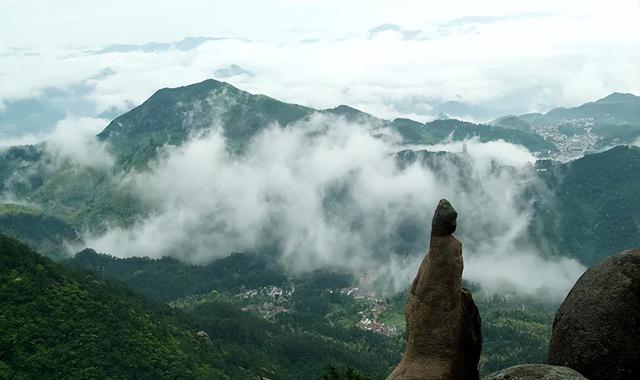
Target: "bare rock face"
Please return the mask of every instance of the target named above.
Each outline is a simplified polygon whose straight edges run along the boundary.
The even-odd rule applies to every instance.
[[[483,378],[483,380],[586,380],[586,378],[579,373],[569,368],[564,367],[539,364],[526,364],[510,367],[493,373]]]
[[[549,363],[573,368],[591,380],[608,379],[640,379],[640,249],[624,251],[603,261],[587,270],[577,282],[568,295],[555,316],[549,350]]]
[[[429,251],[422,263],[412,285],[405,307],[405,314],[407,330],[407,346],[402,360],[386,380],[418,380],[479,379],[478,364],[481,348],[480,316],[469,291],[462,288],[462,278],[463,264],[461,243],[452,234],[456,228],[457,213],[448,201],[443,199],[439,203],[434,215]]]

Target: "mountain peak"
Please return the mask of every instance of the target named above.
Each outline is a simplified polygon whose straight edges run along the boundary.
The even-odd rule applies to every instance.
[[[334,108],[324,110],[323,112],[330,114],[346,117],[345,118],[350,121],[355,121],[359,120],[361,121],[376,122],[381,120],[372,115],[352,107],[345,105],[340,105]]]
[[[596,101],[595,103],[599,104],[603,104],[620,103],[640,102],[640,97],[637,96],[631,93],[625,93],[615,92],[603,98]]]

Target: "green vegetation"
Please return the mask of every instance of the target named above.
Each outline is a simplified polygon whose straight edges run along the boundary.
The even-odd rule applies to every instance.
[[[596,144],[595,148],[599,149],[604,148],[611,147],[616,145],[632,143],[640,140],[640,120],[637,124],[631,125],[627,124],[619,125],[597,125],[592,128],[592,132],[600,137],[599,141]]]
[[[7,148],[0,148],[0,194],[5,193],[17,197],[21,197],[26,196],[45,181],[48,171],[48,167],[51,163],[50,158],[46,155],[42,144],[37,145],[19,146]]]
[[[286,278],[280,267],[271,256],[264,254],[249,254],[235,253],[227,257],[203,266],[189,265],[173,258],[165,257],[157,260],[143,257],[120,259],[107,255],[99,254],[92,250],[86,249],[76,254],[74,258],[67,261],[68,265],[81,269],[97,272],[103,277],[125,283],[135,291],[151,299],[163,302],[168,302],[191,295],[207,293],[214,289],[221,291],[237,292],[245,288],[253,289],[270,285],[284,286]]]
[[[537,168],[545,170],[538,172],[556,196],[549,204],[541,204],[536,207],[538,234],[551,243],[558,255],[574,257],[587,265],[592,265],[618,251],[629,248],[640,246],[640,191],[640,177],[633,173],[640,173],[640,147],[619,146],[603,153],[589,155],[569,163],[540,162]]]
[[[519,130],[526,132],[532,132],[532,126],[528,123],[518,117],[513,115],[508,115],[510,116],[505,116],[498,119],[492,122],[491,124],[506,128]]]
[[[60,258],[65,256],[64,241],[72,241],[78,238],[78,235],[74,228],[63,221],[57,218],[45,215],[35,208],[14,204],[0,204],[0,233],[22,240],[41,252],[51,257]]]
[[[328,379],[356,379],[383,378],[398,361],[403,350],[404,294],[383,301],[354,297],[339,290],[353,285],[354,277],[328,269],[297,277],[283,270],[274,259],[274,252],[237,253],[203,266],[189,265],[171,258],[154,259],[144,258],[118,259],[86,250],[61,264],[45,259],[11,238],[0,236],[0,378],[251,378],[260,375],[273,379],[323,378]],[[97,169],[66,161],[54,161],[43,144],[0,150],[0,194],[38,204],[38,209],[12,204],[0,204],[0,232],[24,241],[42,253],[59,259],[64,243],[77,239],[77,230],[103,231],[107,225],[128,226],[153,211],[123,179],[132,171],[144,170],[162,146],[182,144],[190,134],[202,132],[219,122],[234,153],[242,152],[253,135],[273,121],[283,125],[309,116],[314,110],[241,91],[227,84],[210,80],[190,86],[161,90],[140,106],[114,120],[98,137],[109,144],[118,161],[112,169]],[[555,198],[537,204],[533,233],[555,250],[554,254],[574,257],[590,265],[618,250],[640,245],[640,176],[640,148],[618,147],[565,164],[548,161],[538,163],[539,175]],[[603,123],[593,126],[602,146],[639,138],[636,98],[621,93],[578,108],[504,119],[497,125],[483,125],[454,120],[439,120],[425,124],[406,119],[388,122],[343,105],[323,112],[396,130],[405,143],[429,144],[475,138],[484,142],[500,139],[522,145],[535,152],[553,152],[557,147],[529,131],[531,124],[589,116]],[[483,373],[523,362],[544,362],[555,306],[520,298],[475,297],[483,319],[484,348],[481,363]],[[400,168],[417,161],[437,169],[440,157],[447,155],[463,174],[471,169],[463,156],[449,153],[403,151],[395,155]],[[421,227],[427,220],[407,220],[395,232],[401,237],[391,251],[406,253],[426,244]],[[372,309],[384,303],[377,321],[397,328],[398,334],[376,334],[356,327],[363,317],[373,319]],[[568,123],[561,130],[568,135],[582,132]],[[269,293],[275,286],[284,292],[279,298]],[[620,116],[606,116],[619,108]]]
[[[0,235],[0,379],[61,378],[181,378],[224,379],[253,378],[259,375],[276,379],[322,378],[330,365],[340,373],[366,373],[375,378],[382,378],[398,359],[399,345],[386,337],[357,329],[331,326],[323,315],[332,302],[348,302],[348,298],[319,297],[325,290],[319,287],[334,274],[316,273],[298,285],[291,312],[269,321],[254,313],[241,311],[242,304],[232,292],[177,309],[145,299],[131,292],[128,287],[102,278],[98,273],[68,268],[36,254],[23,244],[10,238]],[[148,283],[149,288],[159,284]]]
[[[501,140],[515,144],[521,145],[533,152],[539,152],[546,153],[556,151],[557,147],[536,134],[514,129],[509,129],[495,126],[480,124],[475,124],[454,119],[438,120],[425,124],[425,128],[430,135],[441,141],[450,137],[455,141],[460,141],[472,138],[477,138],[482,142]]]
[[[448,139],[455,141],[460,141],[475,138],[482,142],[501,140],[515,144],[521,145],[534,152],[546,153],[556,151],[557,147],[536,134],[520,129],[506,128],[499,126],[472,123],[454,119],[437,120],[423,124],[407,119],[396,119],[390,124],[401,136],[408,143],[414,143],[433,144],[442,142]]]
[[[375,301],[354,298],[336,289],[352,286],[354,278],[350,275],[328,270],[317,271],[301,277],[288,276],[266,255],[235,254],[205,266],[191,266],[169,258],[156,260],[145,258],[118,259],[86,250],[76,255],[68,264],[97,272],[103,277],[120,279],[139,292],[154,298],[167,301],[174,296],[181,296],[169,303],[198,319],[197,326],[207,326],[210,336],[224,336],[230,341],[234,340],[219,328],[246,331],[253,347],[271,347],[279,329],[297,332],[314,344],[327,345],[332,342],[349,350],[347,366],[326,347],[324,353],[308,354],[318,356],[312,370],[317,374],[327,372],[326,364],[337,365],[344,378],[347,368],[355,368],[379,379],[398,361],[403,350],[404,312],[405,292],[386,300],[386,308],[380,315],[378,321],[398,329],[397,335],[386,336],[355,329],[363,311],[366,315]],[[521,363],[545,363],[552,321],[557,305],[515,296],[482,296],[482,290],[475,288],[475,299],[483,320],[483,354],[481,359],[482,373],[486,374],[504,367]],[[282,288],[283,294],[276,302],[268,292],[274,285]],[[258,323],[261,331],[271,331],[270,335],[254,335],[250,323]],[[283,307],[287,312],[273,313],[277,306]],[[208,325],[207,317],[215,321]]]
[[[483,350],[480,363],[481,374],[488,374],[512,366],[524,363],[546,363],[549,342],[553,320],[558,305],[519,297],[478,297],[476,301],[482,318]]]
[[[0,235],[0,379],[67,378],[87,379],[96,378],[162,378],[191,377],[193,365],[185,350],[185,344],[197,345],[196,341],[172,321],[169,308],[149,304],[143,299],[132,294],[126,287],[107,284],[92,275],[74,272],[38,255],[18,241]]]
[[[584,119],[589,118],[596,124],[603,124],[608,125],[629,123],[634,124],[640,123],[640,97],[631,94],[613,93],[606,97],[594,102],[590,102],[574,108],[557,108],[550,111],[544,115],[546,120],[553,121],[559,121],[575,119]]]
[[[112,121],[97,137],[109,143],[120,165],[125,168],[144,168],[149,161],[157,156],[157,147],[165,145],[179,145],[185,141],[190,134],[209,129],[213,126],[221,126],[234,151],[241,151],[257,132],[274,122],[284,125],[303,118],[311,114],[314,110],[298,105],[285,103],[263,95],[253,95],[238,89],[226,83],[210,79],[200,83],[173,89],[166,88],[158,91],[141,105]]]

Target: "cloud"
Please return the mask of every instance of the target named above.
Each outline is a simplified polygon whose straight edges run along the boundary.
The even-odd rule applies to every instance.
[[[90,93],[72,95],[94,106],[88,117],[96,117],[106,110],[124,111],[144,101],[159,88],[191,84],[216,75],[217,70],[235,65],[255,75],[230,75],[227,81],[245,90],[321,109],[347,104],[383,118],[408,117],[426,122],[441,113],[483,122],[507,114],[545,111],[557,106],[574,106],[606,96],[613,91],[640,93],[640,71],[636,68],[639,57],[637,3],[590,2],[577,7],[572,3],[502,2],[437,4],[428,2],[395,4],[383,2],[341,4],[338,19],[335,2],[309,3],[282,2],[229,4],[178,6],[172,2],[137,2],[123,7],[76,2],[72,14],[59,5],[34,15],[28,1],[3,4],[0,13],[17,15],[0,26],[0,35],[13,36],[3,44],[8,52],[0,56],[1,103],[37,97],[48,87],[64,89],[87,80],[109,66],[114,75],[92,79]],[[56,105],[58,114],[81,115],[63,103]],[[136,13],[153,7],[154,15],[141,22]],[[94,29],[98,17],[119,20]],[[251,6],[256,16],[269,10],[270,18],[247,15],[244,7]],[[53,47],[40,41],[44,32],[57,42]],[[16,20],[32,19],[29,30]],[[167,18],[172,20],[172,28],[165,28]]]
[[[149,52],[160,52],[175,49],[183,51],[193,50],[203,43],[207,41],[219,39],[225,39],[223,38],[199,37],[186,37],[179,41],[170,43],[155,42],[151,42],[143,44],[115,44],[106,46],[94,53],[96,54],[119,53],[124,53],[136,51]]]
[[[201,263],[225,256],[234,251],[249,251],[275,247],[284,266],[298,273],[325,266],[346,268],[358,273],[368,273],[370,281],[387,290],[398,291],[408,285],[427,247],[430,220],[439,198],[448,198],[459,211],[459,237],[464,242],[465,277],[493,292],[509,283],[509,289],[531,294],[545,289],[561,297],[584,268],[574,260],[546,259],[528,239],[526,227],[531,217],[531,203],[522,197],[523,189],[534,181],[531,154],[523,148],[502,142],[482,143],[473,140],[429,147],[414,147],[415,160],[402,159],[396,152],[407,148],[396,145],[393,135],[382,139],[373,136],[382,132],[364,124],[347,123],[343,118],[315,115],[309,119],[284,127],[272,125],[256,136],[243,157],[229,153],[222,133],[217,128],[206,134],[195,136],[181,147],[166,147],[150,172],[130,174],[128,178],[144,201],[154,206],[155,213],[130,228],[111,228],[103,235],[85,237],[87,246],[118,256],[174,256],[187,261]],[[434,155],[427,153],[426,148],[459,153]]]
[[[28,134],[24,134],[17,137],[4,137],[0,138],[0,148],[16,146],[29,145],[36,144],[45,140],[46,138],[46,134],[34,134],[30,133]]]
[[[6,101],[3,109],[0,113],[0,144],[6,144],[1,140],[10,139],[28,138],[28,136],[36,136],[45,134],[51,131],[57,123],[65,118],[67,114],[82,116],[92,116],[95,112],[95,104],[86,97],[94,90],[90,80],[99,80],[111,75],[109,69],[103,69],[94,77],[84,81],[70,85],[65,88],[47,87],[41,90],[39,94],[33,97]]]
[[[45,137],[47,149],[57,158],[63,160],[70,160],[77,163],[91,167],[102,168],[107,168],[113,164],[113,159],[105,149],[104,145],[96,139],[96,134],[107,125],[108,121],[103,119],[67,116],[65,119],[57,123],[52,133]]]

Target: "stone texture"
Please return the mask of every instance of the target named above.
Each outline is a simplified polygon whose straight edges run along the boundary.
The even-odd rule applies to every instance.
[[[433,217],[432,222],[432,228],[431,235],[440,237],[450,235],[455,232],[457,225],[457,213],[448,200],[443,199],[440,200]]]
[[[434,215],[429,251],[424,259],[414,280],[405,307],[405,314],[407,329],[407,347],[401,361],[387,379],[391,380],[448,379],[479,379],[478,364],[481,346],[480,317],[470,292],[462,288],[462,278],[463,264],[461,243],[451,234],[455,231],[457,213],[448,201],[441,199]]]
[[[577,282],[566,298],[555,316],[549,350],[549,363],[573,368],[591,380],[608,379],[640,379],[640,249],[624,251],[607,259],[587,270]]]
[[[491,374],[483,378],[483,380],[585,380],[586,378],[579,373],[569,368],[564,367],[539,364],[525,364],[507,368]]]

